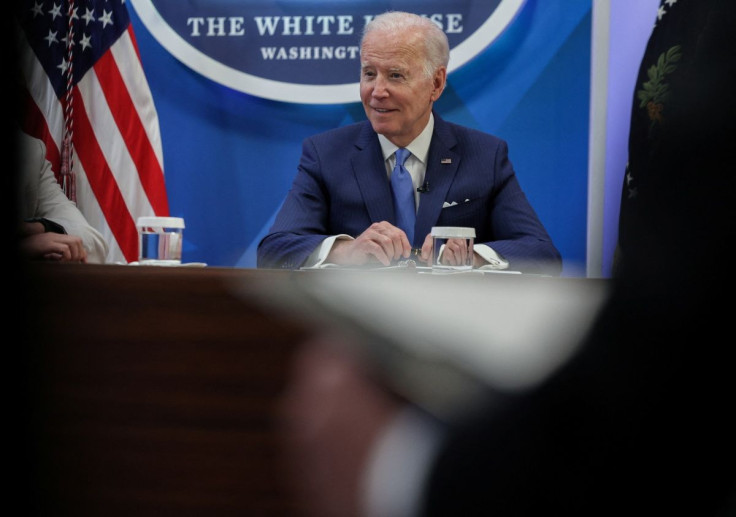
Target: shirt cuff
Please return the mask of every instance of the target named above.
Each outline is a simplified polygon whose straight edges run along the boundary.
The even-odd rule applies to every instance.
[[[333,267],[336,265],[325,262],[326,259],[330,252],[333,245],[336,240],[353,240],[353,237],[346,234],[341,234],[326,238],[315,249],[306,260],[301,269],[319,269],[324,268]]]
[[[489,246],[484,244],[474,244],[474,250],[481,258],[488,263],[480,267],[479,269],[501,270],[509,268],[509,262]]]

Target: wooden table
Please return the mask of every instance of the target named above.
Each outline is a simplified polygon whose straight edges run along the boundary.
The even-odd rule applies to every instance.
[[[18,498],[32,506],[30,514],[62,516],[201,516],[293,516],[302,514],[284,476],[275,411],[288,377],[291,355],[312,329],[285,311],[276,311],[255,294],[268,282],[289,283],[294,275],[325,275],[327,271],[308,272],[254,269],[52,264],[30,264],[21,276],[18,306],[24,308],[17,326],[21,331],[20,361],[8,363],[22,372],[28,397],[19,396],[22,412],[18,451],[23,455],[17,479],[30,481],[31,494]],[[486,281],[491,282],[581,282],[587,279],[537,279],[523,275],[501,275]],[[408,269],[385,274],[412,274]]]
[[[24,357],[30,396],[24,406],[26,448],[20,447],[31,482],[31,515],[130,515],[286,516],[298,513],[282,478],[273,409],[285,382],[290,355],[304,330],[297,324],[267,311],[247,296],[249,279],[293,274],[287,271],[216,268],[177,268],[100,265],[32,264],[24,283],[26,315]]]

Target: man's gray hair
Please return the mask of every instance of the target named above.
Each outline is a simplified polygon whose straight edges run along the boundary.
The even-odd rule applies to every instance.
[[[425,17],[411,13],[396,11],[388,11],[375,17],[364,26],[361,42],[361,50],[363,41],[368,33],[375,31],[388,32],[394,33],[399,32],[411,31],[421,36],[418,40],[423,41],[426,59],[424,70],[427,77],[432,77],[437,69],[443,66],[447,67],[449,60],[449,43],[446,35],[439,25]]]

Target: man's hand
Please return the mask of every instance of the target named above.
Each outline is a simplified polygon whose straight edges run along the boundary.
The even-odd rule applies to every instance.
[[[468,241],[463,238],[450,238],[445,243],[441,258],[441,262],[446,265],[455,266],[460,266],[465,265],[468,258],[468,254],[473,252],[468,250]]]
[[[471,252],[467,248],[465,239],[449,239],[445,246],[442,256],[442,263],[453,265],[465,264],[467,258],[467,254]],[[433,242],[432,235],[428,234],[426,237],[421,249],[421,260],[431,266],[432,262],[433,248]],[[473,268],[479,268],[488,263],[477,253],[473,252]]]
[[[402,230],[385,221],[373,224],[354,240],[340,240],[336,241],[326,260],[331,263],[341,265],[363,265],[377,262],[388,267],[392,262],[401,258],[409,258],[411,251],[411,244]]]
[[[21,239],[19,243],[19,248],[21,255],[33,260],[39,260],[86,263],[87,259],[87,253],[83,245],[82,239],[76,236],[51,232],[34,233]]]

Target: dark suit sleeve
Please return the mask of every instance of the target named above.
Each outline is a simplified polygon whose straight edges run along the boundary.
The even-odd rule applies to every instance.
[[[329,236],[326,225],[329,202],[324,184],[318,172],[318,159],[315,147],[311,139],[307,139],[303,143],[301,156],[297,174],[272,227],[267,235],[259,244],[257,252],[257,264],[259,268],[279,268],[294,269],[300,267],[320,243]]]
[[[486,243],[510,262],[511,268],[526,272],[558,275],[562,268],[562,260],[560,254],[521,187],[510,160],[507,143],[502,140],[496,148],[493,159],[496,186],[493,193],[488,218],[493,240]]]

